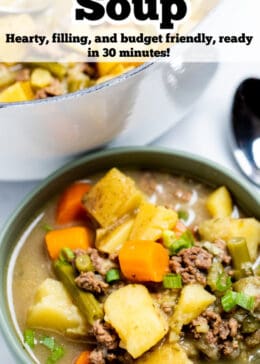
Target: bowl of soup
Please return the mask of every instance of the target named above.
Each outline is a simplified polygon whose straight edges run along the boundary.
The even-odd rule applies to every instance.
[[[123,148],[92,154],[64,167],[39,186],[16,211],[2,233],[0,241],[1,293],[1,329],[16,361],[20,363],[64,363],[68,364],[135,363],[187,364],[208,363],[257,363],[259,359],[259,254],[260,234],[259,197],[250,193],[247,186],[227,170],[199,157],[176,151],[152,148]]]

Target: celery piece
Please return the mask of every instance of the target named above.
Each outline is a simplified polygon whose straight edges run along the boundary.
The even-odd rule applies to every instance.
[[[253,315],[249,315],[243,320],[242,325],[242,333],[248,333],[246,334],[253,333],[259,329],[260,329],[260,322],[257,318],[252,316]]]
[[[73,299],[74,302],[85,317],[87,319],[88,323],[92,325],[97,319],[102,319],[104,315],[103,310],[100,304],[96,299],[93,294],[84,291],[79,288],[75,283],[75,278],[73,270],[73,267],[65,262],[58,260],[54,261],[54,270],[58,278],[62,282],[69,293]]]
[[[236,278],[243,276],[243,265],[246,263],[251,261],[246,241],[244,238],[236,237],[228,240],[227,245],[229,251],[232,258],[232,260],[233,266],[236,272],[235,273]]]
[[[222,275],[224,272],[224,268],[222,264],[218,261],[214,261],[209,270],[207,278],[207,283],[213,291],[217,291],[218,290],[217,283],[218,280],[220,275]]]
[[[63,248],[60,252],[59,260],[60,259],[62,261],[66,261],[70,263],[74,260],[75,256],[74,252],[70,249],[70,248],[67,247]]]
[[[94,268],[91,260],[89,256],[90,255],[84,254],[77,256],[75,260],[75,265],[77,269],[79,272],[83,272],[94,271]]]
[[[229,276],[225,273],[222,273],[218,276],[216,284],[217,290],[221,292],[225,292],[227,289],[231,288],[232,284],[231,277]]]

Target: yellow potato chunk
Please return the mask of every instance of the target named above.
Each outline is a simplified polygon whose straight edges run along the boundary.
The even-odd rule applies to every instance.
[[[126,241],[127,241],[134,222],[134,219],[130,219],[113,229],[108,231],[105,230],[107,229],[98,229],[96,235],[96,242],[95,244],[98,250],[99,250],[106,253],[111,254],[118,252]]]
[[[176,212],[170,209],[168,209],[162,206],[157,206],[147,202],[146,202],[141,205],[137,215],[135,219],[133,227],[130,236],[130,240],[152,240],[156,241],[157,239],[161,238],[164,230],[171,230],[176,224],[178,217]]]
[[[89,192],[84,196],[83,201],[84,205],[89,213],[93,216],[102,227],[108,227],[125,215],[134,211],[140,204],[143,198],[142,193],[136,188],[135,182],[117,169],[113,168],[91,188]]]
[[[72,302],[70,297],[60,281],[48,278],[39,286],[36,292],[33,305],[29,308],[27,316],[27,327],[51,330],[65,334],[69,336],[84,336],[87,334],[88,330],[87,324],[84,318],[76,306]]]
[[[212,216],[212,217],[216,218],[221,217],[219,218],[231,216],[232,212],[233,209],[231,196],[229,192],[225,186],[222,186],[217,189],[212,193],[211,193],[206,202],[206,206],[209,212]]]
[[[237,219],[231,218],[225,217],[227,218],[221,218],[204,221],[200,224],[199,228],[199,232],[202,238],[213,242],[218,239],[222,239],[226,241],[232,238],[238,237],[245,238],[251,260],[254,261],[257,256],[258,247],[260,243],[260,223],[256,219],[252,218],[245,218]]]
[[[118,72],[113,72],[122,64],[115,62],[98,62],[97,65],[98,75],[101,77],[106,76],[112,74],[118,74]]]
[[[196,318],[209,306],[216,300],[215,296],[209,293],[199,284],[195,284],[193,285],[188,285],[183,288],[178,302],[175,308],[175,310],[170,320],[170,324],[172,331],[171,336],[171,340],[173,341],[177,340],[183,325],[186,325]]]
[[[104,304],[105,316],[105,320],[114,327],[121,340],[121,346],[127,350],[133,358],[137,358],[156,344],[165,336],[168,330],[168,324],[166,319],[163,315],[160,310],[155,307],[153,300],[148,291],[143,285],[128,285],[112,293],[107,299]]]
[[[39,88],[43,88],[51,84],[53,80],[53,78],[51,74],[48,70],[40,68],[37,68],[33,70],[31,77],[31,85],[34,87]]]
[[[29,82],[25,81],[27,82],[17,82],[3,90],[0,94],[0,102],[14,102],[29,101],[35,98]]]
[[[137,360],[137,364],[192,364],[192,363],[187,356],[186,352],[177,344],[172,344],[166,343],[162,345],[157,347],[151,352],[146,354],[141,358]]]

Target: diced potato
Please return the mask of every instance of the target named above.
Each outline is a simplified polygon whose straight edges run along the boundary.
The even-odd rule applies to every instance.
[[[43,88],[51,84],[53,80],[53,78],[51,74],[48,70],[40,68],[35,68],[37,69],[34,69],[31,75],[31,85],[34,87],[39,88]]]
[[[223,187],[220,187],[212,193],[211,193],[206,202],[207,209],[214,218],[219,218],[231,216],[232,212],[233,209],[231,196],[229,192],[225,186],[221,186]]]
[[[216,300],[215,296],[207,292],[202,286],[198,284],[188,285],[183,288],[178,302],[175,308],[175,310],[170,320],[171,331],[172,329],[170,340],[174,341],[178,340],[178,336],[181,330],[183,325],[186,325],[196,318],[209,306]]]
[[[29,309],[27,317],[27,327],[51,330],[65,334],[69,336],[86,336],[88,329],[86,321],[76,306],[72,303],[71,299],[62,284],[62,283],[56,280],[48,278],[39,286],[35,296],[33,305]]]
[[[177,213],[170,209],[168,209],[162,206],[156,206],[150,203],[146,202],[141,205],[137,215],[135,219],[133,227],[130,236],[130,240],[152,240],[156,241],[157,239],[161,238],[164,230],[171,230],[176,224],[178,217]]]
[[[107,232],[106,233],[106,229],[98,229],[97,234],[96,242],[95,244],[98,250],[99,250],[106,253],[111,254],[118,252],[121,248],[124,243],[128,240],[134,221],[134,219],[130,219],[113,229]]]
[[[0,94],[0,102],[12,102],[29,101],[33,99],[34,95],[29,82],[25,81],[27,82],[17,82],[3,90]]]
[[[15,79],[15,77],[14,73],[5,66],[1,64],[0,65],[0,88],[6,87],[13,83]]]
[[[91,188],[89,192],[84,196],[83,201],[84,205],[89,213],[93,216],[102,227],[108,227],[125,215],[131,213],[139,206],[143,198],[142,194],[136,187],[135,182],[117,169],[113,168]]]
[[[200,224],[199,228],[199,232],[202,238],[213,242],[218,239],[222,239],[226,241],[232,238],[237,237],[241,237],[246,239],[247,245],[251,260],[255,260],[257,256],[258,247],[260,243],[260,223],[256,219],[252,218],[245,218],[237,219],[231,218],[225,217],[227,218],[221,218],[204,221]]]
[[[145,354],[144,357],[141,358],[137,360],[137,364],[192,364],[192,363],[187,356],[186,352],[177,344],[172,344],[166,343],[164,344],[159,346],[154,350],[150,353]]]
[[[121,347],[125,348],[134,358],[137,358],[156,344],[165,336],[168,330],[168,324],[166,319],[163,315],[160,310],[155,307],[153,300],[148,291],[143,285],[128,285],[112,293],[107,299],[104,304],[105,316],[105,320],[114,327],[121,340]]]
[[[98,75],[101,77],[106,76],[112,74],[110,73],[114,74],[114,69],[121,63],[113,62],[99,62],[97,63]]]

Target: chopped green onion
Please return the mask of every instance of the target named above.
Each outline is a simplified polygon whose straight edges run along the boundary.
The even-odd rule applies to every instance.
[[[62,346],[55,346],[49,357],[47,359],[46,364],[54,364],[60,359],[64,356],[64,350]]]
[[[176,240],[176,236],[174,232],[170,230],[164,230],[162,235],[163,243],[165,247],[170,248],[171,244]]]
[[[85,272],[94,271],[94,268],[91,260],[88,254],[77,255],[75,262],[76,268],[77,268],[79,272]]]
[[[47,359],[46,364],[54,364],[60,359],[64,356],[64,350],[62,346],[58,345],[53,337],[47,336],[42,336],[40,339],[40,344],[41,344],[51,351],[51,353]]]
[[[64,248],[60,251],[59,259],[62,261],[72,262],[75,258],[75,255],[73,251],[69,248],[66,247]]]
[[[163,244],[169,249],[171,255],[177,254],[180,250],[189,248],[193,246],[194,242],[194,238],[191,232],[192,231],[186,230],[178,239],[175,234],[175,233],[169,230],[164,230],[162,236],[163,240]]]
[[[35,333],[34,331],[30,329],[26,329],[24,332],[24,341],[29,347],[33,349],[35,346]]]
[[[44,345],[47,348],[52,351],[53,350],[54,350],[56,344],[55,343],[55,339],[53,337],[47,336],[42,336],[40,339],[40,344]]]
[[[173,242],[172,243],[169,248],[171,256],[172,255],[177,254],[180,250],[185,249],[191,248],[192,247],[194,243],[194,239],[192,233],[188,230],[187,230],[177,239]]]
[[[184,221],[187,221],[189,218],[189,213],[187,211],[183,210],[179,210],[178,213],[179,220],[180,219]]]
[[[228,291],[222,298],[221,301],[223,309],[227,312],[228,312],[237,305],[249,311],[252,311],[254,307],[255,300],[253,296],[250,296],[245,294],[241,292]]]
[[[241,307],[249,311],[252,311],[254,307],[255,300],[253,296],[250,296],[245,294],[241,292],[237,293],[236,303]]]
[[[180,274],[176,274],[168,273],[170,274],[166,274],[163,278],[163,287],[167,289],[173,289],[182,288],[182,278]]]
[[[217,291],[224,292],[229,289],[232,285],[231,277],[227,276],[226,273],[223,273],[219,274],[216,284]]]
[[[236,300],[237,296],[237,293],[233,291],[228,291],[221,299],[221,303],[224,310],[224,311],[228,312],[232,310],[236,305],[237,304]]]
[[[106,273],[106,277],[105,278],[107,283],[112,283],[112,282],[120,280],[120,271],[117,269],[111,269]]]
[[[43,224],[42,226],[42,229],[47,232],[49,232],[53,230],[53,227],[46,223],[47,224]]]

